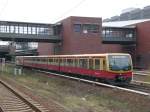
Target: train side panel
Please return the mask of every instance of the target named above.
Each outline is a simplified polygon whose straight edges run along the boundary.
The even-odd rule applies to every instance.
[[[126,71],[120,72],[122,71],[117,72],[113,71],[112,72],[108,70],[108,65],[105,66],[102,64],[104,60],[106,64],[107,61],[105,57],[106,56],[100,57],[102,58],[94,56],[93,58],[77,57],[75,57],[73,62],[75,62],[77,58],[78,60],[78,66],[76,66],[76,64],[72,66],[69,66],[70,63],[66,63],[68,61],[67,58],[68,57],[58,57],[60,58],[54,57],[25,57],[21,56],[23,57],[19,57],[15,58],[19,61],[17,61],[17,64],[29,67],[37,68],[38,69],[51,70],[61,72],[70,73],[83,75],[88,76],[110,80],[116,82],[114,81],[118,81],[120,83],[122,81],[129,83],[131,81],[132,77],[132,70]],[[92,58],[94,64],[96,64],[96,60],[100,59],[99,65],[100,63],[99,70],[91,68],[89,66],[91,66],[89,63],[90,63],[90,61],[87,63],[89,64],[88,67],[87,68],[81,67],[80,68],[79,60],[81,59],[85,60],[83,59],[91,60]],[[64,58],[65,59],[65,63],[63,63],[65,65],[61,65],[61,60],[62,62]],[[73,57],[69,57],[68,59],[73,59]],[[49,62],[50,59],[54,60],[51,62]],[[92,67],[94,66],[95,67],[97,65],[93,65],[92,63]]]

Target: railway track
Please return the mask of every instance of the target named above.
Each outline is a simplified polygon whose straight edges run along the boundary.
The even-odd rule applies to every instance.
[[[150,87],[150,74],[146,73],[148,72],[140,71],[142,72],[133,72],[133,82],[136,83],[140,84],[141,85],[149,85]]]
[[[134,71],[133,74],[135,75],[146,76],[150,76],[150,72],[146,71]]]
[[[113,89],[122,90],[120,91],[125,91],[129,92],[143,95],[148,96],[150,96],[150,85],[148,86],[144,84],[143,85],[141,81],[140,83],[138,82],[137,84],[137,81],[134,81],[130,84],[126,86],[120,87],[112,85],[107,84],[94,81],[92,81],[84,79],[73,77],[60,74],[51,72],[44,71],[38,70],[34,70],[42,73],[50,74],[55,76],[64,77],[68,79],[75,80],[77,80],[81,82],[92,84],[99,86],[105,87]]]
[[[24,94],[19,92],[19,91],[16,90],[6,83],[0,80],[0,112],[49,112],[49,110],[48,110],[35,101],[34,101],[30,98]]]
[[[40,70],[34,69],[32,70],[40,72],[47,74],[50,74],[56,76],[63,77],[73,80],[77,80],[81,82],[92,84],[99,86],[101,86],[114,89],[118,89],[118,90],[130,92],[143,95],[148,96],[150,96],[150,83],[145,82],[141,81],[137,81],[133,80],[131,84],[127,86],[121,87],[111,85],[98,82],[88,80],[84,79],[82,79],[74,77],[68,76],[61,74],[50,72]]]
[[[146,92],[144,93],[149,93],[150,95],[150,86],[141,85],[137,84],[133,83],[135,84],[132,83],[125,87],[125,88],[134,90],[139,91]]]

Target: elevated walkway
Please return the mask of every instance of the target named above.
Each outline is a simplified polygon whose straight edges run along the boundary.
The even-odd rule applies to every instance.
[[[134,27],[103,27],[102,34],[102,42],[108,44],[136,44],[136,28]]]
[[[59,28],[61,27],[60,25],[48,24],[36,23],[20,22],[3,21],[0,21],[0,40],[4,41],[8,41],[23,42],[45,42],[56,43],[61,41],[60,30]]]

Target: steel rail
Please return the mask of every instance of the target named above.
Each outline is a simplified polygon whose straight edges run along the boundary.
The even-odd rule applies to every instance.
[[[57,73],[50,72],[41,70],[38,70],[34,69],[34,70],[42,73],[51,74],[55,76],[64,77],[69,79],[76,80],[87,83],[93,84],[99,86],[107,87],[108,88],[114,89],[117,90],[115,89],[119,90],[129,92],[138,94],[146,96],[150,96],[150,93],[136,90],[130,89],[124,87],[120,87],[116,86],[103,83],[92,81],[84,79],[73,77],[64,75]]]
[[[135,83],[141,85],[145,85],[150,86],[150,82],[139,81],[137,80],[132,80],[132,83]]]
[[[1,80],[0,79],[0,84],[1,84],[6,88],[8,88],[6,89],[12,93],[22,101],[30,107],[33,111],[38,112],[48,112],[48,110],[42,106],[37,102],[33,100],[29,97],[19,91],[15,89],[7,83]],[[2,106],[0,111],[5,112]],[[22,110],[17,110],[20,111]],[[12,109],[13,111],[13,108]]]
[[[150,76],[149,74],[144,73],[134,72],[133,75],[137,75],[144,76]]]

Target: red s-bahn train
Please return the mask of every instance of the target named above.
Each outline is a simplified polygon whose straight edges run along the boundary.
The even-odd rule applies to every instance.
[[[101,79],[102,79],[108,82],[109,83],[117,85],[122,84],[124,85],[129,84],[132,79],[132,73],[133,69],[131,56],[129,54],[123,53],[107,53],[103,54],[92,54],[72,55],[60,55],[40,56],[17,56],[16,59],[16,64],[19,66],[29,67],[34,68],[46,70],[61,72],[66,73],[70,73],[74,75],[87,76],[92,78]]]

